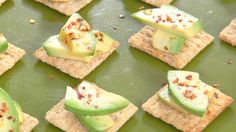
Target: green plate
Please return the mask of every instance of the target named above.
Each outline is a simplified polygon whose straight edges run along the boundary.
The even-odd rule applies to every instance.
[[[149,132],[160,131],[178,131],[173,127],[163,122],[142,111],[140,106],[160,88],[162,84],[166,82],[167,71],[174,69],[166,64],[144,53],[130,47],[127,41],[130,36],[141,29],[144,26],[130,17],[131,14],[138,11],[139,7],[144,6],[147,8],[152,7],[137,0],[94,0],[94,2],[87,6],[79,12],[84,17],[97,29],[101,30],[109,34],[121,43],[120,48],[114,53],[101,65],[84,79],[97,83],[105,89],[119,94],[127,98],[140,108],[138,112],[119,130],[122,132],[141,132],[145,131]],[[68,18],[65,16],[41,4],[34,2],[34,0],[9,0],[0,7],[0,31],[3,32],[10,42],[26,50],[27,52],[26,56],[20,61],[10,70],[0,77],[0,85],[16,100],[21,104],[24,111],[36,117],[40,120],[40,125],[33,131],[40,132],[58,132],[60,130],[44,120],[45,113],[60,100],[64,97],[66,85],[75,86],[82,81],[75,79],[36,59],[32,56],[33,52],[42,45],[43,42],[50,36],[59,32],[60,27],[62,27]],[[219,32],[235,17],[236,7],[236,0],[176,0],[172,4],[200,18],[204,24],[204,29],[208,32],[216,37],[214,43],[208,47],[190,63],[187,66],[184,70],[196,71],[200,73],[202,80],[210,84],[219,83],[222,91],[236,99],[235,81],[236,73],[236,48],[222,42],[218,38]],[[204,130],[217,132],[224,131],[226,132],[235,131],[236,127],[236,106],[235,103],[229,108],[228,108]],[[28,22],[30,18],[35,19],[37,23],[32,25]],[[234,63],[230,65],[226,63],[229,57]],[[126,15],[125,19],[118,18],[120,14]],[[117,30],[113,30],[113,26],[117,26]]]

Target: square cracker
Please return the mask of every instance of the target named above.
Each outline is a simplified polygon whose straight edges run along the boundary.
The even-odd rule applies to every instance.
[[[0,7],[5,1],[7,0],[0,0]]]
[[[46,113],[45,119],[52,124],[61,129],[64,131],[71,132],[88,132],[88,131],[79,121],[75,116],[74,114],[64,109],[64,99],[61,101],[50,110]],[[117,131],[137,112],[138,108],[134,105],[131,102],[128,106],[120,111],[110,114],[110,115],[114,121],[114,126],[105,131],[107,132],[113,132]],[[95,87],[101,92],[105,90],[103,90],[94,84]]]
[[[8,48],[5,52],[1,53],[0,54],[0,75],[1,75],[5,72],[13,67],[17,61],[18,61],[25,55],[25,51],[11,44],[10,45],[9,43]]]
[[[20,125],[20,132],[31,132],[34,128],[35,127],[38,125],[39,121],[35,118],[25,113],[23,113],[24,118],[24,122]]]
[[[155,30],[155,28],[148,26],[146,26],[137,33],[129,38],[129,42],[131,46],[145,52],[150,55],[163,61],[171,66],[176,67],[174,68],[180,69],[184,68],[195,56],[213,41],[214,37],[207,33],[203,31],[200,32],[193,37],[187,39],[184,46],[178,54],[173,54],[156,49],[152,47],[152,36]]]
[[[107,52],[101,53],[97,55],[89,62],[88,63],[75,60],[72,60],[61,58],[56,57],[48,56],[46,52],[42,47],[39,49],[35,51],[34,56],[43,62],[55,67],[61,71],[68,74],[73,77],[76,78],[82,79],[86,76],[91,72],[104,61],[111,55],[113,51],[119,47],[119,43],[115,41],[112,46],[110,50]]]
[[[170,3],[174,0],[141,0],[143,1],[154,6],[159,7],[162,5],[165,5]]]
[[[78,11],[84,7],[88,4],[92,2],[92,0],[70,0],[66,2],[59,2],[58,0],[58,2],[47,0],[35,0],[38,2],[42,3],[47,6],[60,12],[61,13],[65,14],[65,15],[69,16]]]
[[[187,112],[182,112],[175,109],[169,106],[160,100],[159,96],[158,95],[159,91],[149,99],[142,105],[142,109],[157,118],[159,118],[165,122],[172,125],[176,128],[182,131],[187,132],[200,132],[209,124],[221,113],[223,112],[226,107],[230,106],[233,102],[233,98],[230,97],[221,92],[217,89],[213,89],[215,90],[214,97],[209,101],[209,105],[208,110],[206,114],[203,118],[200,117]]]
[[[221,31],[219,36],[221,40],[223,40],[225,42],[232,44],[234,46],[236,46],[236,18],[230,22],[230,24]]]

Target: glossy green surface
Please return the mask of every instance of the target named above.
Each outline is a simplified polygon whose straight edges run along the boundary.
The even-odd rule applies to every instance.
[[[41,46],[44,41],[50,36],[56,34],[66,21],[67,17],[45,6],[30,0],[9,0],[0,7],[0,31],[3,32],[10,42],[26,50],[27,52],[26,56],[13,68],[0,77],[0,86],[4,88],[12,97],[20,103],[24,111],[36,117],[40,120],[40,125],[34,130],[37,132],[56,132],[60,130],[46,122],[44,118],[45,113],[54,105],[63,98],[66,89],[66,85],[75,86],[82,80],[77,80],[65,74],[46,64],[42,63],[35,59],[32,55],[35,50]],[[174,69],[158,60],[135,49],[129,47],[127,40],[133,34],[144,26],[130,17],[131,13],[137,12],[138,8],[144,5],[146,8],[151,7],[137,0],[93,0],[95,1],[79,12],[86,19],[97,29],[106,32],[121,43],[121,47],[101,65],[89,75],[85,79],[96,83],[105,89],[121,95],[127,98],[140,108],[141,104],[156,92],[160,88],[163,83],[167,82],[166,75],[168,70]],[[189,64],[185,69],[199,72],[203,81],[210,84],[219,83],[222,91],[236,99],[236,83],[235,79],[236,67],[236,48],[222,42],[218,38],[219,32],[235,17],[236,7],[236,0],[176,0],[172,4],[183,10],[200,18],[204,25],[204,29],[216,37],[214,43],[208,47]],[[140,132],[145,131],[149,132],[160,131],[177,131],[175,128],[159,120],[144,112],[140,109],[135,116],[124,125],[120,130],[122,132]],[[235,102],[231,107],[226,109],[214,122],[205,129],[205,131],[218,132],[222,131],[227,132],[235,131],[236,115],[235,113],[236,107]],[[34,19],[38,22],[32,26],[29,22],[30,17]],[[232,58],[233,64],[231,65],[227,64],[227,58]],[[118,18],[120,14],[124,14],[127,18],[123,19]],[[113,26],[117,26],[117,30],[113,30]],[[48,78],[49,75],[53,77],[52,80]]]

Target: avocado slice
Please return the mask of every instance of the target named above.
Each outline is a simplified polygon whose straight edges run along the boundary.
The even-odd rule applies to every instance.
[[[10,96],[1,88],[0,89],[0,131],[3,132],[7,132],[11,131],[18,132],[19,130],[19,120],[17,111],[14,105]]]
[[[147,9],[139,11],[138,12],[133,14],[132,16],[141,22],[147,25],[157,28],[157,29],[172,33],[181,36],[186,37],[190,37],[194,36],[199,32],[202,30],[202,25],[199,19],[193,16],[170,5],[163,5],[159,8]]]
[[[205,113],[207,111],[208,103],[208,96],[204,94],[203,90],[199,87],[200,83],[199,74],[194,72],[182,71],[169,71],[168,74],[168,79],[169,91],[171,95],[176,102],[178,104],[183,108],[189,112],[191,113],[202,117]]]
[[[175,108],[175,109],[183,112],[187,112],[182,108],[180,108],[182,107],[178,105],[170,94],[168,87],[168,84],[166,85],[162,88],[158,94],[158,95],[162,101],[173,108]]]
[[[74,13],[69,19],[66,23],[62,28],[59,35],[58,39],[64,43],[62,44],[65,44],[73,54],[80,56],[93,56],[95,52],[96,46],[96,39],[93,33],[92,28],[78,13]]]
[[[175,99],[172,97],[169,91],[168,84],[166,85],[162,88],[158,94],[158,95],[163,102],[175,109],[183,112],[184,112],[188,111],[186,110],[176,103]],[[201,81],[200,82],[199,87],[206,96],[207,94],[208,99],[211,99],[213,97],[214,93],[214,91],[215,91],[213,87]]]
[[[97,54],[97,52],[108,52],[111,48],[114,42],[114,38],[113,40],[110,36],[103,32],[97,31],[93,31],[94,35],[96,38],[96,53],[92,56],[79,56],[72,53],[67,46],[66,46],[58,39],[58,35],[56,35],[52,36],[45,41],[43,45],[43,47],[49,56],[57,57],[74,60],[77,60],[85,62],[90,62]]]
[[[84,81],[78,86],[79,87],[75,90],[70,87],[67,87],[67,89],[65,99],[65,109],[72,112],[77,115],[86,115],[90,116],[99,115],[104,115],[113,113],[121,110],[129,105],[129,101],[123,97],[120,96],[113,93],[107,92],[99,89],[93,84],[89,82],[85,81]]]
[[[170,33],[160,30],[157,29],[153,35],[152,38],[152,43],[153,47],[162,51],[163,51],[174,54],[180,53],[179,52],[182,48],[184,46],[185,42],[186,39],[184,37],[180,36]]]
[[[19,119],[19,123],[21,124],[25,121],[24,120],[22,109],[20,105],[15,101],[12,101],[17,111]]]
[[[7,40],[1,32],[0,34],[0,53],[1,53],[7,50],[8,48],[8,41]]]
[[[114,121],[113,120],[109,115],[95,116],[78,115],[77,115],[76,115],[83,126],[84,125],[89,131],[96,132],[103,132],[110,128],[114,125]]]
[[[74,54],[58,39],[58,35],[54,35],[49,38],[44,42],[43,47],[49,56],[57,57],[73,60],[77,60],[85,62],[90,62],[93,58],[93,56],[79,56]]]

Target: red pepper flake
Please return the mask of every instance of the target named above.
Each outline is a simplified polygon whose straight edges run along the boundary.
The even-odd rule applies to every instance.
[[[187,80],[192,80],[192,75],[189,75],[187,76],[186,77]]]
[[[193,92],[189,90],[185,90],[184,94],[183,92],[184,97],[185,97],[192,100],[197,97],[194,93],[191,93]]]
[[[88,98],[92,98],[92,94],[88,94]]]
[[[219,97],[217,93],[215,91],[214,96],[217,100]]]
[[[170,16],[166,15],[166,18],[167,22],[172,22],[172,20]]]
[[[12,116],[8,116],[7,119],[10,120],[14,118]]]
[[[185,83],[180,83],[177,85],[181,86],[185,86]]]
[[[79,18],[75,21],[80,22],[84,21],[82,20],[84,19]]]
[[[80,99],[85,98],[84,95],[82,95],[79,91],[78,89],[77,91],[78,99],[82,100]]]
[[[178,17],[182,15],[180,14],[176,14],[177,17],[178,15]]]
[[[0,108],[1,112],[5,113],[7,110],[8,109],[6,103],[2,103],[2,107],[1,110]]]
[[[193,23],[193,21],[192,20],[188,20],[188,22]]]
[[[11,129],[7,132],[13,132],[15,131]]]
[[[175,78],[177,79],[173,80],[173,83],[178,83],[179,79],[180,78]]]
[[[88,102],[87,100],[87,104],[90,104],[89,100]]]
[[[72,25],[70,24],[66,27],[69,29],[73,28],[72,27]]]
[[[74,32],[70,32],[69,35],[71,38],[74,34]]]
[[[205,95],[209,93],[208,89],[207,91],[206,89],[204,92]]]
[[[76,22],[71,22],[71,25],[76,25]]]
[[[157,16],[158,18],[156,21],[156,23],[160,23],[158,22],[162,21],[162,17],[161,16]]]

